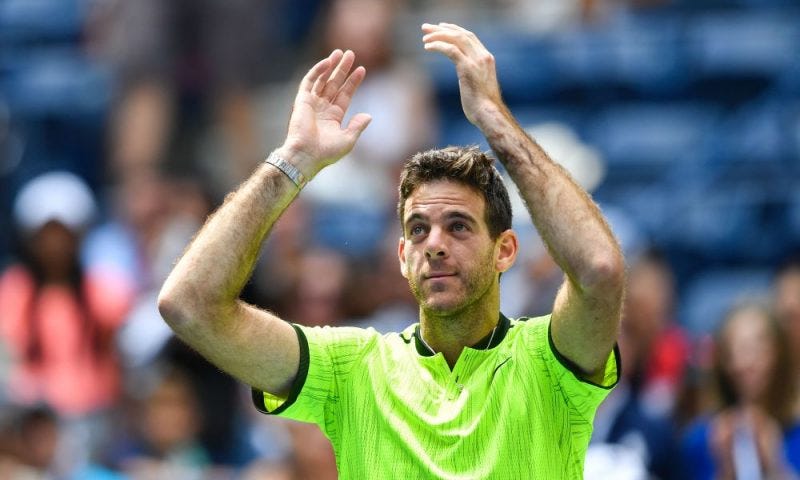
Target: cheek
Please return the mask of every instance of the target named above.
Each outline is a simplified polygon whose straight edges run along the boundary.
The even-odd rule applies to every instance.
[[[774,367],[774,363],[773,359],[771,355],[766,355],[755,360],[753,364],[754,376],[765,379],[769,378],[770,374]]]

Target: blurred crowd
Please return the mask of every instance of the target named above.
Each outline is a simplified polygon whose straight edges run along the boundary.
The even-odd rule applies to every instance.
[[[426,20],[463,21],[468,28],[489,14],[495,25],[509,24],[541,36],[560,29],[595,28],[632,11],[661,9],[671,1],[556,0],[495,0],[491,2],[336,0],[87,0],[66,2],[81,12],[79,32],[65,38],[94,66],[109,74],[110,99],[95,119],[74,111],[62,116],[22,109],[0,80],[0,232],[0,479],[314,479],[337,478],[331,446],[316,427],[260,415],[250,404],[250,390],[216,369],[174,338],[156,309],[156,296],[173,263],[214,208],[281,141],[297,81],[312,60],[335,48],[352,49],[368,74],[350,110],[369,112],[374,119],[352,153],[317,176],[274,226],[243,298],[304,325],[358,325],[390,333],[417,321],[417,307],[397,264],[396,181],[404,158],[453,137],[442,117],[453,116],[418,49],[419,24]],[[708,319],[705,329],[687,328],[680,314],[683,265],[616,205],[600,201],[623,245],[630,270],[619,344],[623,368],[621,381],[598,411],[586,465],[586,479],[759,479],[800,477],[800,289],[800,259],[787,249],[760,268],[770,273],[767,287],[750,296],[728,296],[719,318]],[[517,199],[515,226],[526,246],[516,266],[503,279],[502,312],[513,317],[547,314],[563,278]],[[606,174],[602,154],[561,124],[532,127],[531,132],[590,192],[600,187]],[[24,43],[33,50],[52,48],[47,39],[20,39],[0,32],[0,56]],[[0,0],[0,17],[24,8],[24,0]],[[0,76],[12,71],[6,55],[0,62]],[[15,118],[15,108],[29,112]]]

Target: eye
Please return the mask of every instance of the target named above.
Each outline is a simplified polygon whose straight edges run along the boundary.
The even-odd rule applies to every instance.
[[[456,232],[460,232],[467,231],[468,229],[467,225],[461,222],[455,222],[451,227],[452,230]]]
[[[412,226],[409,231],[410,235],[413,236],[417,236],[422,234],[426,231],[422,225],[417,224],[417,225]]]

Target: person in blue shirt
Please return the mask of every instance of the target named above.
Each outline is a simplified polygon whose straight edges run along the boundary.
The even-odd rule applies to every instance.
[[[683,478],[695,480],[754,479],[796,479],[800,468],[800,425],[796,413],[796,388],[786,336],[767,308],[755,303],[747,303],[736,307],[727,315],[717,333],[714,366],[717,394],[722,408],[712,415],[699,420],[689,427],[683,439],[681,449],[684,473]]]

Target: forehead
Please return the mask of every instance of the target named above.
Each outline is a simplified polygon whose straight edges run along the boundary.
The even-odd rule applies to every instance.
[[[485,206],[484,196],[473,188],[458,182],[446,180],[441,180],[422,184],[413,191],[406,200],[403,209],[403,218],[407,219],[414,213],[429,216],[453,210],[458,210],[470,214],[479,220],[483,217]]]
[[[762,342],[769,341],[769,319],[762,313],[757,310],[749,309],[745,309],[735,313],[726,326],[723,338],[734,351],[736,346],[747,345],[751,345],[756,342]]]

